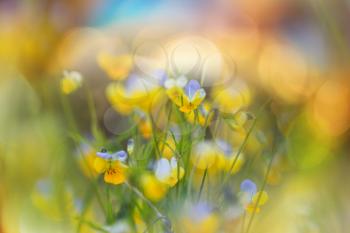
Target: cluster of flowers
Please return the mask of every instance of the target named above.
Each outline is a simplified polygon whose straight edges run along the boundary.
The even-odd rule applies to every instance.
[[[189,79],[184,75],[172,75],[164,71],[157,71],[151,78],[139,75],[133,70],[132,58],[128,55],[114,56],[107,54],[101,54],[98,58],[99,65],[113,81],[106,89],[106,95],[111,105],[121,116],[129,116],[136,124],[137,135],[131,135],[125,142],[125,147],[118,150],[112,149],[100,149],[96,151],[93,147],[84,159],[88,161],[86,169],[92,169],[95,178],[102,173],[104,182],[110,185],[117,185],[125,184],[134,188],[154,207],[161,201],[166,201],[168,196],[175,197],[169,192],[180,193],[175,200],[179,203],[192,203],[187,213],[191,221],[187,220],[182,222],[187,232],[199,232],[217,232],[219,224],[215,213],[221,197],[225,198],[225,189],[232,189],[232,184],[238,183],[232,177],[242,169],[246,158],[244,149],[254,153],[262,147],[258,137],[252,136],[246,146],[249,135],[248,122],[254,118],[251,114],[244,110],[250,105],[252,98],[252,93],[244,82],[236,80],[209,87],[202,87],[203,83],[195,79]],[[243,212],[253,214],[258,213],[268,199],[266,191],[258,189],[256,184],[251,180],[240,176],[238,194],[239,202]],[[82,85],[82,75],[75,71],[65,71],[61,84],[61,89],[64,94],[71,94]],[[135,214],[134,219],[135,223],[144,223],[141,214]],[[212,197],[203,201],[200,195],[205,192],[211,193]],[[193,204],[193,192],[197,192],[198,200]],[[269,180],[276,180],[276,177],[268,176]],[[172,210],[168,210],[165,215],[170,215]]]

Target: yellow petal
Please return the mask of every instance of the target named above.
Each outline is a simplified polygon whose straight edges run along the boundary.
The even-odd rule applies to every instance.
[[[203,89],[199,90],[198,89],[193,97],[192,101],[191,101],[192,103],[196,108],[201,104],[205,97],[205,93]]]
[[[255,213],[259,213],[260,211],[260,207],[255,205],[254,203],[250,203],[246,206],[245,207],[246,211],[249,213],[254,213],[254,209],[255,211]]]
[[[173,87],[169,89],[166,92],[168,96],[174,103],[175,104],[180,107],[181,106],[183,105],[185,95],[182,89],[178,87]]]
[[[215,146],[210,142],[206,141],[204,142],[198,143],[195,147],[192,154],[191,155],[191,161],[193,165],[199,169],[204,170],[207,168],[211,168],[216,162],[217,158],[217,151],[215,150]]]
[[[101,173],[105,171],[107,166],[107,161],[99,157],[96,157],[94,161],[93,166],[94,168],[97,173]]]
[[[166,194],[168,190],[167,186],[159,181],[154,175],[148,174],[144,174],[141,179],[141,185],[145,196],[149,199],[156,202],[161,200]]]
[[[259,205],[257,206],[261,206],[263,205],[267,202],[269,198],[267,193],[264,191],[260,191],[256,193],[253,197],[252,202],[254,205],[257,204]],[[259,203],[256,202],[260,201],[259,202]],[[260,200],[259,198],[260,195]]]
[[[106,53],[100,53],[97,59],[98,63],[103,70],[107,73],[109,77],[115,80],[122,80],[126,78],[131,70],[133,62],[132,61],[132,57],[129,55],[114,56],[110,54]]]
[[[167,181],[167,184],[172,187],[176,185],[180,179],[181,180],[183,177],[185,172],[184,169],[185,168],[179,167],[179,169],[175,168],[173,168],[170,176]]]
[[[104,177],[105,182],[117,185],[125,182],[126,178],[126,171],[127,167],[120,162],[119,161],[115,161],[106,171]]]

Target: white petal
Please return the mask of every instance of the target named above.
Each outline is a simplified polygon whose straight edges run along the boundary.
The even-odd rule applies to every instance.
[[[165,88],[168,89],[169,89],[175,86],[176,84],[175,80],[173,79],[167,79],[164,83]]]
[[[185,76],[181,76],[177,78],[176,82],[176,86],[181,87],[181,88],[185,87],[188,81],[186,77]]]
[[[170,164],[168,160],[164,158],[161,159],[156,162],[155,175],[156,176],[158,180],[163,181],[167,179],[169,177],[171,173],[171,169]]]
[[[171,168],[176,169],[178,165],[177,160],[175,157],[172,157],[170,161]]]

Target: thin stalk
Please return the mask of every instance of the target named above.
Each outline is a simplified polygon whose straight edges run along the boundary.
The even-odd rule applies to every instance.
[[[250,134],[251,136],[252,131],[256,124],[256,118],[254,118],[250,128],[249,129],[245,137],[243,142],[240,146],[236,156],[232,163],[228,172],[224,178],[222,185],[224,188],[224,186],[228,180],[232,173],[232,171],[238,160],[241,153],[245,147],[249,138]]]
[[[69,127],[75,135],[79,135],[79,131],[77,125],[76,125],[72,110],[69,103],[64,95],[61,94],[61,102],[63,107],[63,111],[66,119],[68,123]],[[97,200],[101,208],[106,215],[107,215],[107,213],[99,194],[97,185],[95,181],[93,179],[92,184],[96,187],[95,191]],[[79,144],[79,140],[77,136],[76,136],[72,138],[80,152],[81,153],[79,153],[85,165],[85,166],[89,167],[83,152],[80,147]],[[91,169],[90,171],[89,169],[90,177],[93,177]]]
[[[204,187],[205,180],[207,176],[208,170],[208,168],[206,168],[203,175],[201,182],[200,188],[197,199],[197,202],[199,202],[201,197],[202,191]]]
[[[107,221],[108,223],[112,223],[113,221],[113,210],[110,194],[110,187],[108,184],[106,187],[106,192],[107,204],[108,202],[107,207]]]
[[[162,219],[162,221],[166,231],[166,233],[172,233],[172,227],[171,222],[168,217],[167,217],[161,213],[155,205],[143,195],[141,191],[138,190],[138,189],[127,182],[125,182],[126,186],[130,189],[140,198],[155,212],[157,217],[161,219]]]

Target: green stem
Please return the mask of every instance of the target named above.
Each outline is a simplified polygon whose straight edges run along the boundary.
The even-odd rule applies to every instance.
[[[129,183],[127,182],[125,182],[126,186],[130,189],[140,198],[156,213],[157,218],[162,219],[162,221],[166,231],[166,233],[172,233],[172,227],[171,222],[168,217],[167,217],[161,213],[155,205],[143,195],[141,191],[140,191],[135,187]]]
[[[208,168],[206,168],[203,175],[201,182],[200,188],[197,199],[197,202],[199,202],[201,197],[202,191],[204,187],[205,180],[207,176],[208,170]]]

